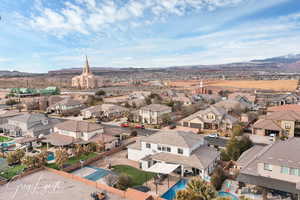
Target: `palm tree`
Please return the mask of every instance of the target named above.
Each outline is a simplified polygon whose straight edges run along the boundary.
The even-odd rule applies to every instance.
[[[214,188],[209,184],[203,180],[202,180],[199,178],[192,178],[188,183],[185,190],[183,190],[179,192],[177,192],[176,196],[176,200],[211,200],[217,197],[217,194]]]
[[[56,163],[61,170],[63,167],[63,166],[68,159],[68,154],[66,150],[64,149],[60,149],[55,152],[56,156]]]

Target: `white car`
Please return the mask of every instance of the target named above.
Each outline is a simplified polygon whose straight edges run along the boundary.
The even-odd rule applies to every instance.
[[[214,138],[218,138],[219,136],[219,134],[217,133],[211,133],[213,134],[209,134],[208,137]]]

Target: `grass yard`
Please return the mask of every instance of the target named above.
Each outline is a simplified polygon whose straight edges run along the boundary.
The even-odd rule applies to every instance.
[[[11,179],[13,177],[17,175],[24,170],[26,166],[24,165],[15,165],[17,166],[13,166],[8,168],[1,172],[0,171],[0,176],[1,176],[7,179]]]
[[[139,186],[144,184],[146,182],[151,179],[156,175],[155,173],[147,172],[140,170],[130,166],[124,165],[117,165],[112,167],[114,172],[119,173],[117,174],[122,174],[122,173],[126,174],[131,177],[133,182],[132,183],[131,187],[135,186]]]
[[[86,155],[81,155],[78,159],[77,157],[73,157],[69,158],[69,160],[64,164],[67,165],[71,165],[77,163],[81,160],[86,160],[90,158],[92,158],[98,155],[97,153],[92,152]],[[47,167],[55,169],[59,169],[59,168],[56,163],[52,163],[50,164],[46,164]]]
[[[75,157],[72,157],[65,163],[71,165],[76,163],[80,161],[81,160],[86,160],[90,158],[92,158],[98,155],[97,153],[92,152],[86,155],[85,154],[80,156],[79,158]]]
[[[12,140],[12,139],[4,136],[0,136],[0,142],[7,142]]]

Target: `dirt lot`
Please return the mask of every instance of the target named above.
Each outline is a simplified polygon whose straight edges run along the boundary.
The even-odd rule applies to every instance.
[[[258,80],[260,81],[254,80],[245,80],[237,81],[226,80],[222,81],[215,81],[212,83],[207,84],[210,86],[226,87],[233,88],[260,89],[268,90],[283,91],[295,91],[297,88],[298,80]]]

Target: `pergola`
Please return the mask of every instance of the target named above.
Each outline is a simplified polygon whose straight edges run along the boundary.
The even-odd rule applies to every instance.
[[[168,189],[169,187],[169,174],[170,174],[179,167],[181,166],[178,164],[172,164],[157,162],[159,163],[156,163],[144,171],[146,171],[154,173],[167,175],[168,179]],[[157,184],[155,184],[156,186],[156,192],[157,190]]]

